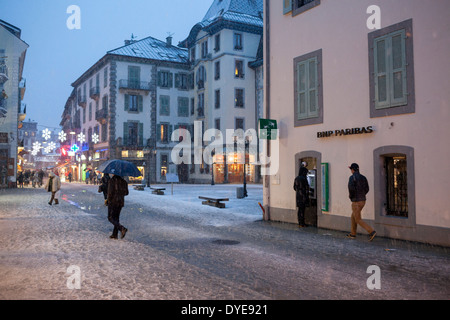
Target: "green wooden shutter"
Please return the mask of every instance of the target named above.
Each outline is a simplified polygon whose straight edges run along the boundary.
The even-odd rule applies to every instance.
[[[138,110],[139,112],[143,112],[143,96],[141,95],[139,95],[137,101],[138,99]]]
[[[181,76],[178,72],[176,75],[175,73],[175,88],[180,88],[181,86]]]
[[[282,0],[283,2],[283,14],[286,14],[292,11],[292,0]]]
[[[128,128],[128,122],[124,122],[123,125],[123,145],[128,145],[128,133],[129,135]]]
[[[387,63],[388,62],[387,55],[389,45],[386,38],[382,38],[380,39],[376,39],[374,43],[374,64],[375,96],[375,105],[376,109],[385,108],[389,106],[389,96],[388,98],[389,78],[387,72],[388,68]]]
[[[317,70],[317,60],[318,59],[314,58],[308,61],[308,90],[309,88],[308,96],[309,102],[308,107],[309,105],[308,116],[311,117],[317,117],[318,115],[318,93]]]
[[[406,38],[405,29],[391,36],[392,66],[392,71],[390,75],[392,84],[391,87],[391,106],[396,106],[403,105],[407,103],[407,99],[406,62],[406,57],[405,38]]]
[[[125,111],[129,111],[129,104],[130,98],[128,94],[125,94],[124,99],[125,97],[124,109]]]
[[[169,87],[172,88],[173,86],[173,73],[169,72],[168,75]]]
[[[138,144],[139,146],[143,146],[144,145],[143,134],[143,123],[139,123],[138,125],[139,139]]]
[[[306,108],[307,101],[306,78],[307,74],[306,67],[306,63],[302,62],[304,63],[299,63],[297,66],[297,94],[298,98],[297,103],[297,109],[298,119],[303,119],[307,117],[307,106]]]

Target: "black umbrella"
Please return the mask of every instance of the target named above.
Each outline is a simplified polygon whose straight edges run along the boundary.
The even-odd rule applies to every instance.
[[[127,176],[138,177],[142,175],[138,168],[137,169],[136,165],[128,161],[116,159],[112,159],[105,162],[98,167],[97,170],[104,173],[108,173],[120,176],[122,177]]]

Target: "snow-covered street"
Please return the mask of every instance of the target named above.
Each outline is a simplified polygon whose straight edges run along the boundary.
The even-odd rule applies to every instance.
[[[114,240],[109,238],[113,226],[108,222],[102,194],[97,193],[97,186],[73,183],[63,183],[60,205],[47,205],[49,194],[42,189],[25,188],[0,191],[0,299],[101,299],[208,300],[239,299],[243,300],[296,299],[448,299],[450,295],[450,278],[449,257],[446,249],[380,238],[371,243],[364,238],[354,240],[346,239],[344,233],[313,228],[299,229],[294,225],[262,221],[262,211],[258,203],[262,201],[262,186],[248,185],[249,198],[236,199],[236,189],[240,185],[174,185],[172,194],[170,185],[166,185],[165,195],[153,195],[147,187],[144,191],[134,190],[131,185],[121,216],[121,222],[129,231],[124,239]],[[379,266],[381,273],[381,289],[369,289],[367,284],[369,265]],[[229,197],[225,210],[201,204],[200,195],[208,196]],[[75,286],[78,274],[80,287]]]

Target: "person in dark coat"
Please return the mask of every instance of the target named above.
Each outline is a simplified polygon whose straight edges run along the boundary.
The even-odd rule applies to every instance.
[[[128,229],[121,225],[119,221],[120,217],[120,212],[124,205],[124,197],[129,194],[127,182],[121,177],[117,175],[113,175],[113,177],[109,180],[108,185],[107,193],[108,213],[108,219],[114,226],[113,232],[110,238],[114,239],[118,239],[118,231],[122,232],[121,233],[121,238],[124,238],[126,233]]]
[[[359,225],[366,230],[369,234],[369,241],[372,241],[376,234],[376,232],[366,223],[362,220],[361,216],[361,212],[366,202],[366,195],[369,191],[369,186],[366,177],[359,173],[359,165],[353,162],[349,168],[351,170],[352,174],[349,179],[348,186],[349,193],[349,197],[352,203],[351,228],[351,233],[347,235],[350,238],[356,238],[357,225]]]
[[[295,178],[294,183],[294,189],[296,192],[296,202],[298,209],[298,221],[299,227],[306,227],[304,213],[305,215],[305,207],[309,205],[309,184],[306,176],[308,172],[307,167],[301,166],[299,171],[299,175]]]
[[[105,205],[108,205],[108,199],[107,201],[108,191],[108,185],[110,178],[109,174],[107,173],[105,173],[101,179],[101,187],[102,193],[103,191]]]

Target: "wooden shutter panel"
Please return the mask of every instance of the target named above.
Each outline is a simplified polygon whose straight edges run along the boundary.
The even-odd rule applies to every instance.
[[[314,117],[318,116],[318,93],[317,70],[317,60],[318,59],[314,58],[308,61],[308,84],[309,94],[308,98],[309,100],[308,107],[309,105],[308,116],[310,117]]]
[[[283,2],[283,14],[286,14],[292,11],[292,0],[282,0]]]
[[[302,62],[304,63],[299,63],[297,66],[297,96],[298,94],[297,109],[298,119],[302,119],[306,118],[307,114],[307,109],[306,105],[307,105],[306,82],[307,71],[306,68],[306,63]]]
[[[389,79],[387,73],[388,68],[387,63],[388,62],[387,55],[388,48],[389,46],[385,38],[381,39],[376,39],[374,42],[374,69],[375,91],[375,105],[376,109],[385,108],[389,106],[388,87],[389,89]]]
[[[168,75],[169,87],[172,88],[173,86],[173,73],[169,72]]]
[[[139,123],[138,126],[138,131],[139,139],[138,144],[139,146],[143,146],[144,145],[143,134],[143,123]]]
[[[137,101],[138,99],[138,108],[139,112],[143,112],[143,96],[141,95],[139,95]]]
[[[396,34],[392,35],[392,38],[390,38],[391,43],[392,61],[391,59],[392,67],[392,71],[390,75],[391,81],[391,102],[390,106],[396,106],[403,105],[407,103],[407,96],[406,65],[405,30],[402,31]]]
[[[123,125],[123,145],[128,145],[128,122],[124,122]]]
[[[129,104],[130,98],[128,94],[125,94],[125,99],[124,110],[127,111],[129,110]]]

